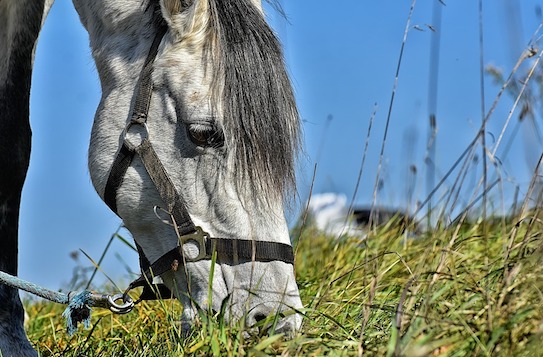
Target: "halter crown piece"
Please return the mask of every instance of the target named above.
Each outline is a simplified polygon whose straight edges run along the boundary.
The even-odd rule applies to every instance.
[[[117,214],[117,192],[122,183],[127,170],[136,154],[140,157],[148,174],[157,189],[169,215],[179,238],[179,245],[162,256],[158,260],[151,264],[144,254],[140,246],[136,244],[140,258],[141,276],[130,284],[124,295],[124,300],[129,302],[128,292],[134,288],[143,286],[143,291],[138,301],[171,297],[171,293],[163,284],[152,284],[153,278],[162,274],[172,269],[177,270],[179,264],[211,259],[214,252],[220,257],[232,260],[236,263],[240,260],[267,262],[274,261],[280,261],[290,264],[294,264],[294,255],[291,245],[275,242],[221,238],[212,238],[199,227],[195,226],[188,212],[184,199],[177,191],[173,183],[152,146],[146,124],[152,95],[153,85],[152,81],[153,63],[158,53],[159,45],[167,30],[167,25],[161,24],[148,53],[135,90],[135,103],[130,119],[121,135],[122,145],[112,165],[105,189],[104,196],[105,203]],[[142,126],[145,134],[139,145],[133,145],[125,136],[133,126]],[[199,249],[198,257],[190,258],[184,254],[182,245],[189,241],[196,243]]]

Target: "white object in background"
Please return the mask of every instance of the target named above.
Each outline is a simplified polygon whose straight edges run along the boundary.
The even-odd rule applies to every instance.
[[[348,211],[349,207],[347,203],[347,198],[345,194],[329,193],[322,193],[320,194],[316,194],[311,197],[308,207],[309,213],[318,229],[328,234],[338,237],[343,235],[360,236],[365,235],[362,229],[353,222],[352,217],[347,220]]]

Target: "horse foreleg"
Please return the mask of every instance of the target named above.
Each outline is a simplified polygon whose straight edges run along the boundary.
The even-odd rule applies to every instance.
[[[28,121],[28,112],[29,80],[24,88],[14,88],[15,84],[8,82],[0,90],[0,270],[17,276],[18,234],[18,224],[21,193],[29,163],[30,151],[30,127]],[[27,339],[24,329],[24,311],[17,290],[0,284],[0,351],[2,356],[32,356],[36,354]],[[21,87],[21,81],[17,86]]]
[[[28,122],[28,99],[25,105],[16,103],[21,99],[10,103],[11,96],[8,92],[12,88],[8,85],[5,91],[0,89],[0,270],[17,276],[18,234],[18,223],[21,192],[29,162],[30,150],[30,128]],[[0,356],[23,356],[36,355],[26,337],[23,324],[24,320],[24,311],[17,290],[4,285],[0,283]]]
[[[50,0],[34,1],[7,0],[0,2],[0,270],[16,276],[17,273],[18,237],[18,224],[21,193],[30,160],[31,134],[29,119],[29,101],[34,49],[43,20],[52,3]],[[17,290],[0,284],[0,356],[33,356],[37,355],[27,339],[24,329],[24,311]]]
[[[27,339],[23,324],[24,322],[24,311],[17,290],[0,284],[0,355],[5,356],[35,356],[37,355]],[[20,197],[20,192],[14,191],[10,197],[6,197],[3,193],[5,186],[0,173],[0,270],[13,274],[17,274],[17,227]],[[0,167],[3,164],[2,155],[0,155]],[[3,133],[0,137],[3,140]]]

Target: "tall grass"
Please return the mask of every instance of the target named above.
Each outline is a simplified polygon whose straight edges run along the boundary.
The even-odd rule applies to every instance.
[[[365,241],[352,237],[344,237],[338,240],[324,235],[309,226],[298,237],[296,268],[298,282],[305,308],[302,330],[292,339],[286,339],[281,335],[245,334],[242,324],[227,324],[218,316],[203,310],[192,333],[185,337],[181,333],[178,321],[181,305],[173,300],[141,304],[130,315],[118,316],[104,310],[95,310],[91,330],[81,330],[72,337],[67,336],[61,316],[63,307],[43,302],[26,303],[29,316],[28,335],[42,355],[91,356],[161,356],[194,355],[206,356],[277,355],[315,356],[328,354],[354,356],[363,354],[424,356],[429,355],[532,355],[543,349],[543,257],[540,212],[531,210],[520,217],[495,218],[487,220],[485,230],[481,222],[468,222],[426,233],[415,239],[406,237],[403,222],[394,220],[370,233]]]

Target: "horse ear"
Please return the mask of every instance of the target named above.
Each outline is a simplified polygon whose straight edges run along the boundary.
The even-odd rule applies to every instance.
[[[161,0],[160,2],[163,13],[164,14],[165,12],[169,15],[171,16],[182,12],[190,7],[194,4],[195,0]]]
[[[256,6],[259,11],[263,12],[262,4],[262,0],[251,0],[252,3]]]
[[[162,0],[160,1],[161,9],[163,14],[166,19],[170,18],[174,15],[180,13],[182,10],[182,2],[178,0]]]
[[[199,0],[160,0],[160,4],[162,15],[169,27],[176,35],[180,35],[185,32],[190,25],[190,19],[194,13],[191,9],[194,7],[194,3]]]

